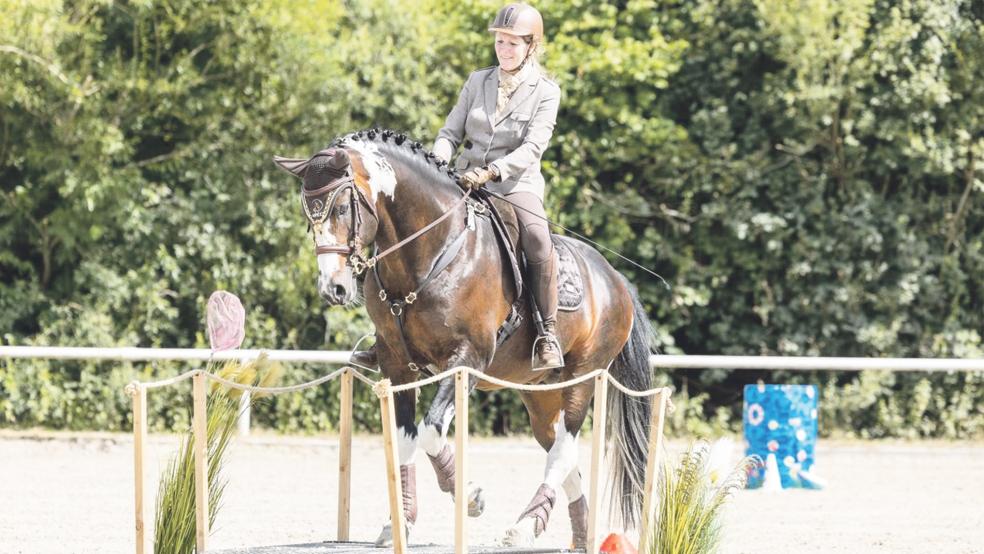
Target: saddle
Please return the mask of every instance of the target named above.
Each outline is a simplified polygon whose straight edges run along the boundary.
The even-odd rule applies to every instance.
[[[483,205],[491,221],[500,249],[509,263],[517,291],[517,298],[508,317],[498,331],[497,347],[509,338],[522,321],[518,308],[525,299],[523,293],[525,259],[520,253],[518,220],[512,205],[482,189],[477,194],[478,201]],[[552,233],[551,237],[557,258],[558,284],[558,311],[577,311],[582,306],[584,298],[583,279],[574,253],[571,247],[572,240]]]

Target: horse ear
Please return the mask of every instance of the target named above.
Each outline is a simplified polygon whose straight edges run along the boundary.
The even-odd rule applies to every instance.
[[[287,158],[278,156],[274,156],[273,161],[283,170],[299,178],[303,178],[305,172],[308,166],[309,160],[307,159],[303,159]]]
[[[350,160],[349,156],[345,150],[339,149],[334,151],[333,155],[329,158],[328,163],[332,168],[341,170],[346,168],[350,164]]]

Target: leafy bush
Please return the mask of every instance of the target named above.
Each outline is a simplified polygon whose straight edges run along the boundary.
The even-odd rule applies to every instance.
[[[939,357],[981,357],[984,322],[984,162],[984,12],[971,0],[811,0],[794,5],[778,0],[614,1],[542,0],[549,44],[545,65],[564,92],[558,125],[542,166],[550,184],[547,210],[558,222],[622,252],[663,275],[671,288],[631,267],[613,262],[637,284],[658,330],[659,349],[667,353]],[[324,310],[315,292],[316,266],[296,203],[296,185],[272,168],[272,154],[308,154],[346,131],[378,125],[407,131],[427,143],[441,125],[469,71],[495,63],[485,27],[499,2],[425,0],[412,11],[396,0],[316,1],[298,5],[285,0],[145,3],[18,1],[0,3],[0,343],[200,347],[203,299],[214,289],[237,290],[250,312],[248,348],[346,348],[372,327],[363,310]],[[824,389],[822,432],[877,437],[980,437],[984,432],[984,398],[981,374],[795,374],[713,370],[668,372],[688,415],[674,426],[701,432],[738,426],[741,385],[758,380],[819,383]],[[178,365],[0,361],[0,426],[125,429],[127,417],[119,386],[132,378],[173,376]],[[290,430],[331,429],[335,404],[332,386],[260,405],[258,422]],[[477,395],[483,417],[473,420],[482,432],[523,431],[529,424],[516,395]],[[186,391],[176,390],[153,400],[155,426],[180,430],[187,422]],[[323,370],[302,365],[285,378],[293,383]],[[360,405],[374,401],[357,389]]]

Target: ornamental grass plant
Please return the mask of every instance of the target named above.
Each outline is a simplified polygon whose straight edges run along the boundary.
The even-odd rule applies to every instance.
[[[194,436],[190,429],[183,438],[177,454],[171,459],[161,478],[156,503],[154,550],[157,554],[189,554],[196,548],[195,505]],[[234,432],[241,411],[251,407],[265,396],[263,392],[255,392],[249,396],[248,402],[243,402],[243,391],[212,381],[209,386],[206,404],[206,449],[208,462],[207,475],[209,528],[213,525],[220,506],[226,483],[222,473],[226,451]],[[239,348],[244,338],[245,311],[238,297],[226,291],[216,291],[209,298],[206,312],[209,341],[213,352]],[[208,373],[242,385],[264,387],[271,387],[280,381],[283,371],[279,364],[271,363],[266,353],[246,363],[232,360],[222,364],[210,361],[206,369]]]
[[[723,509],[731,495],[745,486],[749,469],[762,462],[754,457],[745,457],[727,474],[719,470],[713,460],[718,449],[710,447],[707,443],[697,443],[691,445],[679,458],[677,464],[668,459],[662,463],[658,495],[659,504],[656,523],[653,527],[653,540],[648,554],[709,554],[717,551],[722,541]]]
[[[155,518],[154,552],[158,554],[187,554],[195,550],[195,488],[193,434],[190,429],[182,440],[177,454],[171,459],[162,475],[158,490]],[[221,504],[226,481],[222,474],[227,448],[235,431],[242,404],[242,392],[212,381],[207,400],[207,440],[209,504],[208,508],[209,528],[213,525]],[[282,366],[271,363],[264,353],[257,359],[244,364],[236,361],[230,361],[221,366],[215,374],[225,379],[246,385],[265,387],[276,385],[282,375]],[[249,406],[263,398],[263,393],[253,393],[249,399]]]

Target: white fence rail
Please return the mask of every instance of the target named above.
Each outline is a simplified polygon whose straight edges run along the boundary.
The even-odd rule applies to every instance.
[[[762,356],[670,355],[654,355],[650,360],[652,367],[700,369],[707,368],[809,371],[819,370],[850,371],[873,370],[942,372],[953,371],[984,371],[984,359],[930,358],[885,358]],[[83,347],[0,346],[0,358],[36,359],[143,361],[184,361],[241,360],[254,358],[265,351],[271,360],[289,363],[312,363],[346,364],[351,353],[346,351],[286,350],[232,350],[216,352],[204,348],[195,349],[119,347],[111,348]]]
[[[271,360],[296,363],[313,362],[344,364],[348,362],[351,351],[281,350],[230,350],[214,352],[206,348],[193,349],[169,348],[111,347],[49,347],[27,346],[0,346],[0,358],[28,358],[86,360],[147,361],[186,361],[235,360],[254,359],[264,351]]]
[[[650,360],[653,367],[666,368],[683,368],[698,369],[707,368],[810,371],[818,370],[849,371],[875,370],[940,372],[957,371],[984,371],[984,359],[932,358],[874,358],[852,357],[805,357],[783,356],[728,356],[706,355],[653,355]]]

